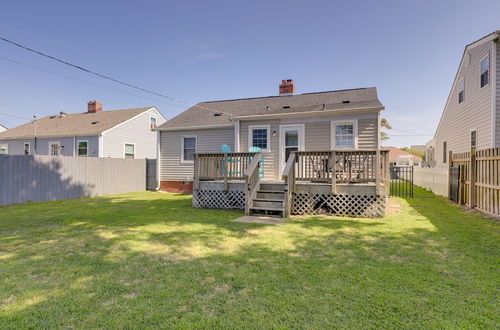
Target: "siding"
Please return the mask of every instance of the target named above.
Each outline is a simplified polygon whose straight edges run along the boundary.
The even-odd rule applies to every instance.
[[[280,125],[297,124],[304,124],[305,128],[304,137],[305,138],[304,145],[306,151],[331,150],[331,121],[358,120],[358,149],[375,149],[378,145],[377,131],[378,115],[378,111],[373,113],[354,115],[333,116],[303,119],[289,119],[261,121],[242,121],[240,124],[240,145],[241,151],[248,151],[248,134],[250,125],[270,125],[270,130],[271,134],[270,139],[270,150],[265,156],[264,167],[265,179],[270,180],[280,179],[281,176],[279,163],[280,159],[280,144],[279,129]],[[277,132],[276,136],[272,136],[273,131]]]
[[[157,124],[160,125],[165,122],[155,109],[151,109],[117,127],[112,129],[107,132],[103,133],[103,150],[102,157],[120,158],[124,158],[124,143],[131,143],[135,144],[135,158],[140,159],[148,158],[153,159],[157,159],[157,132],[150,129],[150,116],[154,115],[157,119]]]
[[[495,147],[500,147],[500,42],[497,42],[495,46],[496,46],[496,126],[495,124],[496,130],[495,142]]]
[[[445,107],[442,119],[435,136],[436,144],[436,154],[437,166],[446,166],[443,162],[443,142],[446,141],[448,151],[459,152],[468,150],[470,147],[470,129],[477,129],[477,148],[481,149],[490,148],[492,144],[492,85],[493,79],[490,78],[490,84],[480,89],[480,62],[483,57],[489,53],[493,62],[493,42],[484,42],[484,43],[469,50],[462,60],[464,62],[457,75],[457,80],[453,87],[447,106]],[[458,83],[463,76],[465,79],[465,101],[458,105]],[[471,54],[469,66],[465,65],[467,54]]]
[[[51,138],[37,139],[36,150],[36,155],[49,155],[49,143],[57,141],[61,143],[61,156],[72,156],[77,154],[74,141],[87,140],[89,145],[89,156],[94,157],[98,157],[98,152],[99,142],[97,136],[92,136],[90,137],[79,137]],[[24,155],[24,143],[30,143],[31,153],[33,156],[35,153],[35,146],[34,139],[28,139],[24,140],[0,141],[0,144],[8,144],[8,155]]]
[[[164,131],[160,132],[160,175],[161,181],[192,181],[194,168],[192,164],[181,164],[181,152],[182,136],[190,135],[188,136],[196,135],[197,139],[197,153],[212,153],[221,152],[221,146],[226,143],[230,146],[232,151],[234,151],[234,128],[225,128],[221,129],[208,129],[176,131]]]

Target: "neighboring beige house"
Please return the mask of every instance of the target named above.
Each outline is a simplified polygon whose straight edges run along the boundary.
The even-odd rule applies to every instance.
[[[163,115],[154,107],[149,107],[103,111],[100,101],[90,101],[86,112],[82,113],[67,114],[62,112],[56,115],[47,116],[0,133],[0,154],[17,155],[38,155],[98,157],[153,159],[157,159],[157,136],[156,127],[166,121]]]
[[[389,151],[389,161],[391,166],[404,165],[410,165],[408,166],[418,165],[422,162],[422,158],[416,155],[410,153],[401,149],[394,147],[391,146],[387,147],[383,147],[384,149]]]
[[[274,96],[206,102],[200,103],[182,113],[160,126],[160,171],[161,189],[173,192],[191,192],[192,188],[194,157],[194,153],[221,153],[223,145],[228,145],[232,152],[248,152],[251,147],[258,147],[263,151],[264,165],[264,181],[280,181],[288,155],[294,151],[343,150],[373,150],[380,149],[380,113],[384,108],[378,98],[376,88],[363,88],[300,94],[295,94],[295,86],[293,80],[283,80],[280,86],[280,95]]]
[[[433,139],[426,144],[426,161],[439,167],[447,166],[448,151],[459,152],[468,151],[472,146],[481,149],[500,147],[500,45],[500,31],[496,31],[466,46],[446,104],[441,118]]]

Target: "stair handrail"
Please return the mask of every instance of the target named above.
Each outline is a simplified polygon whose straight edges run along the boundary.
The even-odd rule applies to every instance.
[[[259,188],[260,182],[260,177],[259,173],[261,153],[257,153],[252,159],[249,165],[244,174],[245,184],[245,212],[248,216],[250,212],[250,207],[255,196]]]
[[[288,218],[291,212],[292,194],[294,190],[295,182],[295,161],[296,157],[295,152],[292,152],[289,157],[283,172],[282,177],[285,185],[284,188],[284,208],[283,217]]]

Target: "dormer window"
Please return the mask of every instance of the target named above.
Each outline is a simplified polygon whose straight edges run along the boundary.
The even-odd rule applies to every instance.
[[[489,84],[489,75],[490,61],[489,54],[481,60],[480,67],[481,70],[480,83],[481,88]]]
[[[458,86],[458,102],[459,104],[463,102],[464,102],[465,92],[464,78],[463,78],[459,81]]]

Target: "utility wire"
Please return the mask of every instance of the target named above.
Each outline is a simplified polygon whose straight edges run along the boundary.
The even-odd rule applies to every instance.
[[[20,44],[11,40],[7,39],[3,37],[0,37],[0,41],[1,40],[8,43],[23,49],[53,60],[74,68],[99,77],[105,79],[112,81],[119,84],[151,94],[179,103],[204,109],[217,113],[223,113],[232,117],[232,114],[226,113],[219,110],[212,109],[204,106],[197,105],[172,97],[162,94],[128,83],[91,70],[75,64],[66,61],[31,48]]]
[[[33,118],[28,118],[20,116],[4,113],[0,112],[0,116],[2,116],[14,118],[18,119],[27,120],[31,121],[32,119]]]

